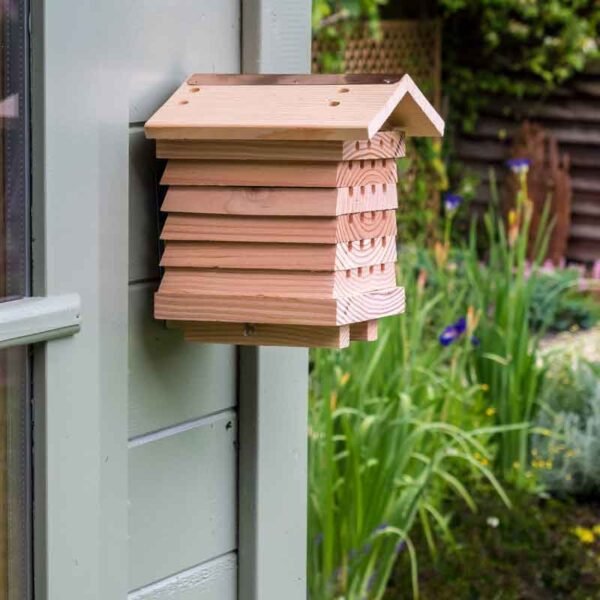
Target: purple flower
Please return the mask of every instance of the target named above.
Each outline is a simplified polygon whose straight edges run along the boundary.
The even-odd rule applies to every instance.
[[[463,201],[463,197],[457,194],[451,193],[447,193],[444,197],[444,204],[446,212],[450,213],[454,211],[461,205]]]
[[[466,330],[466,318],[462,317],[452,325],[446,327],[442,332],[439,337],[439,343],[443,346],[448,346],[458,339]]]
[[[514,173],[518,173],[527,172],[531,164],[531,160],[526,158],[513,158],[515,159],[510,159],[506,161],[506,166],[511,169]]]

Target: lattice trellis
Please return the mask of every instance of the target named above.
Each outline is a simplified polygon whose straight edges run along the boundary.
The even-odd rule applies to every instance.
[[[441,98],[441,33],[440,24],[438,20],[418,21],[395,21],[382,21],[378,39],[374,39],[366,24],[357,27],[346,36],[342,70],[346,73],[409,73],[434,105],[439,109]],[[336,52],[335,42],[324,40],[314,40],[313,45],[312,71],[316,73],[321,72],[321,60],[323,52]]]

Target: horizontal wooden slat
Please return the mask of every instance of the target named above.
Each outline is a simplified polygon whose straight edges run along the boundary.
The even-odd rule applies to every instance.
[[[400,131],[378,132],[371,140],[349,141],[296,141],[242,140],[231,141],[225,140],[156,140],[156,153],[158,158],[219,160],[314,161],[338,161],[380,158],[400,158],[405,156],[404,136]]]
[[[395,159],[377,159],[337,162],[320,162],[300,161],[296,162],[236,161],[207,161],[177,160],[171,159],[168,163],[161,181],[162,185],[235,186],[299,187],[347,187],[374,184],[393,184],[397,182],[397,173]]]
[[[155,296],[155,318],[168,320],[237,322],[246,323],[263,323],[326,326],[342,325],[365,321],[400,313],[404,310],[404,288],[391,289],[336,299],[311,297],[299,298],[280,296],[259,296],[255,298],[198,294],[163,293],[159,290]]]
[[[183,571],[212,558],[235,550],[237,533],[236,487],[237,483],[236,416],[235,411],[226,411],[197,422],[187,423],[178,428],[159,431],[131,441],[128,454],[129,492],[129,560],[130,566],[129,589],[135,589]],[[177,397],[171,395],[171,401],[177,403]]]
[[[151,584],[134,591],[128,595],[127,600],[237,600],[237,555],[234,551]]]
[[[323,327],[267,324],[223,323],[208,322],[195,323],[186,322],[179,325],[184,332],[186,341],[209,343],[221,343],[243,345],[287,346],[344,348],[350,344],[350,326],[346,325],[342,326]]]
[[[169,188],[161,210],[168,212],[180,212],[184,213],[271,216],[331,216],[375,210],[390,210],[398,208],[397,187],[386,183],[346,188],[312,188],[250,187],[174,186]]]
[[[188,269],[166,268],[161,284],[161,290],[165,292],[188,293],[206,293],[218,295],[246,295],[253,296],[261,294],[272,295],[339,297],[391,288],[395,285],[395,265],[392,263],[343,271],[329,272],[325,271],[295,271],[223,269]]]
[[[192,346],[184,342],[178,332],[171,331],[153,317],[153,297],[157,284],[136,284],[129,288],[129,365],[128,425],[130,438],[205,416],[236,405],[236,352],[234,347],[218,346]]]
[[[222,215],[205,215],[174,213],[168,216],[161,234],[162,240],[199,241],[265,242],[329,244],[396,235],[396,212],[390,210],[346,215],[331,218],[305,217],[226,216]]]
[[[209,242],[167,242],[161,262],[162,267],[190,267],[232,269],[267,269],[313,271],[325,271],[344,270],[396,262],[396,245],[393,237],[335,244],[295,244],[261,243]]]

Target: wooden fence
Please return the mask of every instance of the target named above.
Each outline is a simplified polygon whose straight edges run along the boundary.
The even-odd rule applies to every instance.
[[[475,201],[482,208],[489,200],[489,168],[494,167],[500,183],[507,172],[504,162],[509,156],[514,135],[524,119],[540,124],[556,137],[561,154],[568,154],[570,158],[570,173],[572,181],[572,198],[571,221],[566,258],[573,261],[588,262],[600,259],[600,64],[596,64],[548,97],[534,100],[502,101],[496,98],[490,101],[473,133],[460,135],[456,147],[458,156],[467,167],[482,178]]]

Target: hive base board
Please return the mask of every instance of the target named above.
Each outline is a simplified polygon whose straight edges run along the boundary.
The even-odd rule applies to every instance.
[[[351,337],[351,327],[347,325],[326,327],[267,324],[198,322],[185,322],[179,326],[183,330],[185,340],[196,342],[231,344],[247,346],[251,345],[278,346],[345,348],[349,345]]]
[[[395,184],[397,180],[397,168],[395,159],[375,159],[354,161],[334,162],[285,161],[277,162],[255,161],[182,160],[172,159],[168,162],[161,181],[161,185],[253,186],[278,187],[346,187],[365,186],[371,184]]]
[[[166,268],[161,283],[161,292],[180,293],[245,296],[273,295],[298,297],[315,296],[337,298],[393,288],[396,284],[395,264],[390,263],[345,271],[307,271],[214,269]]]
[[[330,271],[363,268],[395,262],[397,255],[395,237],[388,237],[335,244],[299,244],[220,242],[193,242],[167,241],[160,263],[160,267],[178,267],[236,269],[261,269],[319,271]]]
[[[246,140],[157,140],[156,153],[158,158],[171,159],[245,160],[272,160],[339,161],[384,158],[400,158],[405,156],[404,134],[399,131],[383,131],[375,134],[371,140],[347,141],[290,141]]]
[[[373,341],[377,340],[378,334],[378,320],[371,320],[364,322],[350,325],[350,335],[351,341]]]
[[[168,215],[160,237],[164,240],[195,241],[264,242],[326,244],[384,237],[396,235],[396,215],[394,210],[344,215],[337,217],[282,217],[211,215],[172,213]]]
[[[372,184],[367,186],[343,188],[322,188],[246,187],[190,186],[174,186],[169,188],[161,209],[164,212],[171,212],[209,214],[267,216],[305,216],[326,217],[367,211],[394,210],[398,209],[397,186],[385,184]]]
[[[312,297],[298,298],[282,296],[235,296],[171,293],[159,291],[155,294],[154,315],[156,319],[179,321],[213,321],[220,322],[265,323],[291,325],[337,326],[367,321],[404,312],[404,288],[394,288],[343,298],[326,298]]]

